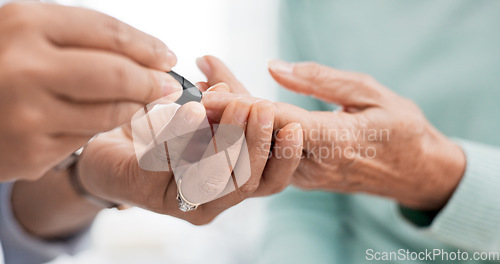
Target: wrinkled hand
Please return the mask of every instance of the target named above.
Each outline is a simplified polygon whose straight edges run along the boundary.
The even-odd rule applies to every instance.
[[[243,97],[253,101],[257,101],[261,99],[252,97],[249,92],[244,86],[220,60],[212,56],[205,56],[197,59],[197,65],[207,78],[207,82],[200,82],[196,85],[203,91],[207,91],[204,95],[204,103],[207,113],[217,115],[229,102],[235,98]],[[270,153],[263,178],[269,181],[276,181],[288,184],[292,182],[292,178],[299,164],[299,160],[296,154],[298,152],[302,154],[302,150],[304,142],[302,136],[295,138],[294,135],[298,135],[299,133],[290,134],[287,131],[296,126],[299,119],[289,118],[282,114],[281,117],[275,116],[274,124],[273,143],[273,147]],[[212,91],[213,86],[220,83],[227,84],[230,93],[220,93]],[[300,108],[288,105],[292,110],[291,114],[295,113],[308,112]],[[276,111],[284,111],[280,104],[275,102]],[[281,192],[286,186],[280,186],[275,192]],[[298,129],[303,130],[301,125]]]
[[[299,93],[313,96],[327,102],[342,106],[341,110],[330,112],[317,111],[311,112],[284,103],[276,103],[275,130],[290,122],[300,122],[304,131],[304,146],[303,157],[292,179],[293,184],[301,188],[343,192],[360,192],[388,197],[394,199],[402,205],[417,209],[440,209],[447,201],[460,181],[465,167],[465,156],[460,148],[432,127],[414,103],[397,95],[370,77],[362,74],[339,71],[313,63],[302,63],[292,64],[277,61],[270,63],[270,72],[274,79],[286,88]],[[205,56],[200,68],[219,81],[235,79],[222,63],[213,57]],[[225,104],[231,97],[207,95],[205,99],[218,107]],[[239,94],[245,87],[239,87]]]
[[[89,140],[96,133],[109,130],[130,120],[133,114],[144,105],[164,95],[181,89],[180,85],[166,73],[176,62],[175,56],[162,42],[115,19],[97,12],[85,9],[32,2],[10,3],[0,8],[0,121],[0,176],[2,181],[20,178],[34,179],[39,177]]]
[[[179,210],[176,198],[177,188],[175,177],[175,169],[168,171],[149,171],[142,169],[137,159],[130,129],[117,129],[100,135],[90,142],[83,153],[78,166],[78,173],[83,185],[94,195],[113,202],[134,205],[156,212],[184,219],[194,224],[206,224],[222,212],[249,197],[272,194],[282,190],[289,184],[290,178],[271,178],[265,175],[275,175],[284,164],[279,161],[272,166],[266,165],[273,130],[274,108],[271,102],[263,100],[257,102],[246,98],[233,98],[221,112],[208,114],[210,119],[216,121],[219,125],[230,124],[240,127],[244,132],[246,139],[250,164],[249,179],[239,188],[218,199],[200,205],[196,210],[184,213]],[[227,166],[226,158],[221,164],[200,164],[197,174],[189,174],[190,180],[186,182],[183,174],[182,192],[189,200],[198,197],[208,198],[215,189],[225,188],[229,175],[226,170],[217,170],[218,167]],[[194,130],[202,123],[206,113],[201,104],[191,102],[179,108],[167,127],[163,128],[161,133],[176,135],[175,140],[166,140],[170,150],[174,141],[180,149],[189,140],[181,139],[185,132]],[[294,171],[300,159],[302,140],[300,125],[295,123],[282,130],[279,136],[297,139],[285,141],[288,144],[296,146],[295,159],[286,165],[295,165],[289,169]],[[216,88],[214,93],[229,94]]]

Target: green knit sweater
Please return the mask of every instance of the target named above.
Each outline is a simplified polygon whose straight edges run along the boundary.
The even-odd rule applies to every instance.
[[[440,261],[448,256],[449,263],[476,263],[474,252],[500,252],[500,25],[500,1],[470,0],[379,1],[373,0],[291,0],[282,2],[282,58],[289,61],[315,61],[335,68],[368,73],[395,92],[416,102],[433,125],[449,137],[455,138],[465,151],[467,158],[467,167],[462,181],[449,202],[427,226],[416,226],[418,213],[402,215],[398,205],[391,200],[362,194],[348,195],[323,192],[306,192],[291,188],[269,200],[267,228],[259,263],[364,263],[376,257],[383,257],[385,252],[397,252],[388,263],[429,263],[427,251],[444,250],[435,259]],[[330,110],[332,106],[280,89],[280,99],[311,110]],[[468,261],[451,260],[459,250],[467,250]],[[414,252],[427,260],[408,261],[402,259],[415,256]]]

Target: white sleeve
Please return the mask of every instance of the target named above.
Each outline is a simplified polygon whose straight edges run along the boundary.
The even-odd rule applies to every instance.
[[[4,264],[3,250],[2,249],[1,240],[0,242],[0,264]]]
[[[2,183],[0,186],[0,241],[1,239],[5,264],[9,264],[13,263],[20,264],[28,263],[33,264],[40,263],[44,263],[56,258],[58,256],[64,254],[73,254],[86,245],[89,241],[88,230],[85,230],[73,237],[69,238],[64,241],[50,242],[34,237],[27,233],[17,221],[12,211],[11,204],[11,191],[13,183]]]

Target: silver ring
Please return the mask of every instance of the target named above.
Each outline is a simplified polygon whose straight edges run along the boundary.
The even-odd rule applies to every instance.
[[[176,198],[178,203],[179,209],[180,210],[184,212],[192,211],[197,209],[197,207],[201,204],[197,204],[187,201],[183,195],[181,191],[181,179],[179,179],[177,183],[177,196]]]

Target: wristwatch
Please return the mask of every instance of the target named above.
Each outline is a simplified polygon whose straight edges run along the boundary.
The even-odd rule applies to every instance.
[[[73,153],[65,159],[53,169],[57,171],[68,170],[69,174],[69,179],[72,186],[76,193],[91,203],[98,206],[106,208],[116,208],[120,210],[126,209],[126,207],[110,201],[108,201],[94,195],[85,188],[82,183],[79,176],[77,171],[76,166],[83,151],[84,146]]]

